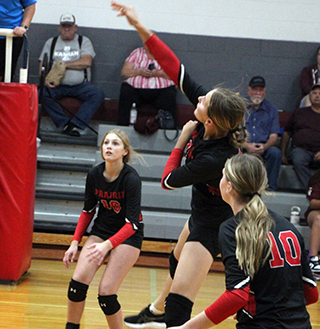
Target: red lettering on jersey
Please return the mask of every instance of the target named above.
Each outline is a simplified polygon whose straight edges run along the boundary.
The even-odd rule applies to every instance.
[[[279,238],[282,248],[284,252],[285,260],[290,266],[301,266],[301,248],[297,236],[291,231],[284,231],[279,233]],[[272,258],[269,263],[271,268],[275,268],[280,267],[284,265],[284,261],[280,254],[279,248],[273,235],[270,231],[269,235],[272,241],[272,251],[271,249]]]
[[[300,266],[301,264],[301,250],[299,242],[297,236],[291,231],[283,231],[285,232],[280,232],[280,236],[279,237],[285,251],[285,255],[287,263],[292,266]]]
[[[121,206],[119,202],[117,201],[112,200],[111,202],[110,200],[110,205],[116,213],[119,213],[121,209]]]
[[[194,130],[192,134],[192,136],[188,143],[187,142],[186,151],[186,158],[189,160],[193,159],[194,157],[192,153],[193,153],[194,148],[194,144],[193,142],[195,138],[196,138],[198,134],[197,130]]]
[[[207,185],[209,192],[213,194],[214,195],[221,196],[221,193],[219,188],[214,187],[207,184]]]
[[[109,204],[107,200],[102,199],[101,202],[105,208],[109,209],[109,210],[113,209],[114,212],[119,213],[121,210],[121,205],[118,201],[114,200],[109,201]]]
[[[111,208],[108,203],[107,200],[101,199],[101,203],[102,203],[104,207],[110,210]]]
[[[108,199],[120,199],[125,197],[125,191],[114,192],[110,192],[101,190],[95,189],[95,195],[96,195],[101,198]]]
[[[284,265],[284,261],[280,254],[276,241],[272,233],[270,232],[269,231],[269,235],[271,239],[272,243],[272,248],[271,250],[272,258],[269,262],[271,268],[274,268],[281,267]]]

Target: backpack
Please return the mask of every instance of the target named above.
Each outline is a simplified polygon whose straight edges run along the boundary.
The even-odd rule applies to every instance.
[[[50,49],[49,65],[48,70],[49,71],[51,70],[53,63],[53,54],[58,37],[59,36],[55,36],[52,41]],[[81,50],[82,40],[83,42],[83,37],[82,35],[78,35],[78,41],[80,50]],[[88,78],[87,69],[84,69],[84,81],[88,81]]]

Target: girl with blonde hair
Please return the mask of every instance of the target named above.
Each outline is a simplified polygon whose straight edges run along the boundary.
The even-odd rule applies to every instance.
[[[311,329],[310,319],[305,305],[315,303],[318,299],[318,290],[309,267],[307,253],[304,246],[303,238],[293,224],[286,219],[274,212],[267,209],[261,197],[267,187],[267,173],[264,165],[258,157],[247,154],[234,156],[226,162],[222,178],[220,182],[220,189],[223,200],[231,206],[234,215],[220,226],[219,238],[226,277],[226,291],[212,304],[204,311],[177,328],[182,329],[205,329],[218,324],[236,313],[237,329],[258,328],[302,328]]]
[[[101,309],[105,315],[110,329],[123,329],[123,318],[121,306],[117,297],[117,292],[125,276],[135,263],[139,256],[143,238],[143,224],[140,210],[141,202],[141,180],[135,169],[128,165],[131,156],[135,153],[130,144],[128,137],[124,131],[117,129],[113,129],[104,136],[101,143],[101,155],[104,161],[92,168],[87,175],[84,207],[79,219],[71,244],[63,259],[64,264],[68,268],[78,252],[78,246],[95,213],[95,209],[99,206],[99,211],[89,235],[82,249],[68,289],[68,311],[66,329],[79,329],[82,315],[84,310],[87,291],[97,271],[102,265],[107,256],[108,260],[99,284],[98,299]]]

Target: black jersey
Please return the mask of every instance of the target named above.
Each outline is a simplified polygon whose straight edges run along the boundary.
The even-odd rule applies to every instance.
[[[103,176],[103,172],[106,164],[103,162],[92,168],[87,175],[85,195],[84,211],[88,212],[92,212],[95,207],[99,204],[99,209],[97,217],[95,220],[94,225],[113,232],[116,233],[126,222],[130,222],[132,225],[134,230],[138,230],[139,222],[142,218],[140,213],[141,191],[141,180],[136,170],[127,164],[125,164],[117,179],[112,182],[107,182]]]
[[[237,328],[275,328],[306,329],[311,327],[308,313],[305,306],[306,302],[304,295],[304,283],[313,287],[316,286],[310,269],[308,263],[308,259],[304,244],[303,238],[295,227],[287,220],[281,216],[269,210],[270,215],[274,220],[274,224],[269,232],[273,245],[271,254],[265,263],[256,274],[252,280],[240,269],[235,255],[236,249],[236,243],[235,232],[239,218],[235,217],[230,218],[221,225],[219,235],[219,239],[221,246],[223,262],[225,266],[226,282],[226,288],[230,291],[237,289],[242,289],[249,285],[251,293],[249,303],[237,313]]]
[[[229,205],[222,200],[219,187],[219,183],[222,177],[222,170],[227,159],[237,153],[237,149],[230,145],[228,136],[224,138],[212,140],[203,140],[204,128],[203,124],[199,122],[187,147],[186,163],[178,168],[172,171],[167,180],[168,184],[173,187],[179,187],[192,185],[191,211],[193,220],[200,225],[203,225],[214,228],[219,228],[221,222],[232,216],[232,211]]]
[[[230,206],[222,200],[219,188],[219,184],[222,177],[222,170],[227,159],[238,153],[238,150],[229,143],[229,135],[221,139],[209,140],[203,140],[205,129],[203,124],[199,122],[187,146],[186,164],[172,171],[167,181],[169,185],[175,188],[192,185],[192,197],[191,204],[193,220],[198,224],[217,229],[223,221],[232,216],[232,211]],[[170,49],[165,47],[161,40],[154,36],[152,45],[147,42],[148,47],[165,71],[181,90],[189,99],[191,103],[197,106],[198,98],[207,94],[208,91],[199,84],[193,80],[174,54]]]

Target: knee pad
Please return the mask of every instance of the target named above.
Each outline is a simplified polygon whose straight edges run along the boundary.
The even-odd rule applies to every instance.
[[[174,253],[172,250],[169,256],[169,265],[170,275],[173,280],[174,276],[178,263],[178,260],[175,258]]]
[[[166,299],[165,306],[165,322],[167,328],[171,327],[180,326],[182,325],[190,319],[193,305],[194,303],[189,299],[179,294],[170,293]]]
[[[68,295],[69,300],[75,302],[80,302],[85,300],[86,298],[88,287],[89,286],[85,284],[72,279],[71,280],[69,284]]]
[[[117,299],[117,295],[115,294],[111,294],[113,295],[98,295],[98,298],[99,304],[102,310],[105,314],[106,315],[112,315],[116,313],[120,310],[121,307]]]

